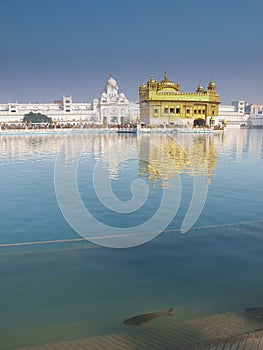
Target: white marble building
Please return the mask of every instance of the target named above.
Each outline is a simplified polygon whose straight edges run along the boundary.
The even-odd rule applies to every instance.
[[[100,121],[99,115],[97,109],[97,104],[93,102],[94,103],[73,103],[71,96],[66,98],[64,95],[62,100],[55,101],[52,103],[24,103],[12,102],[5,104],[0,104],[0,122],[22,122],[24,115],[31,112],[44,114],[59,122],[62,121]]]
[[[249,116],[245,111],[246,101],[242,101],[238,100],[240,101],[235,101],[230,105],[219,105],[219,112],[218,121],[221,122],[224,120],[228,121],[227,122],[227,126],[230,127],[235,127],[239,128],[240,126],[241,125],[246,123],[247,121]]]
[[[104,90],[101,94],[99,100],[96,100],[97,102],[100,119],[103,124],[120,124],[131,123],[136,122],[140,115],[139,103],[129,102],[124,93],[119,93],[119,89],[116,81],[111,75],[107,82]]]
[[[252,128],[263,128],[263,104],[257,104],[253,103],[248,105],[245,101],[235,101],[230,105],[219,105],[219,120],[226,119],[228,127],[237,127],[244,126]]]
[[[62,100],[55,101],[52,103],[24,103],[12,102],[0,104],[0,123],[18,123],[22,122],[24,115],[31,112],[44,114],[53,119],[53,121],[60,122],[64,121],[93,123],[109,125],[110,124],[121,124],[125,122],[134,122],[139,116],[139,103],[130,102],[123,93],[119,93],[119,89],[116,81],[110,76],[103,91],[98,99],[93,99],[92,103],[77,103],[73,102],[72,96],[63,96]]]
[[[246,106],[246,110],[249,115],[248,122],[248,126],[251,128],[263,128],[263,105],[261,104],[257,104],[253,103]]]
[[[252,116],[261,116],[259,115],[263,116],[263,105],[261,104],[251,103],[253,104],[250,104],[246,105],[246,112]]]

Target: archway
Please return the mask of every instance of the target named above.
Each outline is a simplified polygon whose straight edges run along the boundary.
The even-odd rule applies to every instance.
[[[103,118],[103,124],[105,127],[108,123],[107,117],[105,115]]]
[[[201,118],[198,118],[194,120],[194,127],[205,127],[205,120]]]

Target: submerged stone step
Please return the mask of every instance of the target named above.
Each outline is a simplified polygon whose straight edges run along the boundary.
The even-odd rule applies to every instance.
[[[244,313],[237,314],[235,313],[227,312],[222,314],[218,314],[194,320],[179,323],[172,321],[169,324],[160,326],[150,325],[134,328],[125,332],[70,341],[66,341],[43,345],[20,348],[15,350],[191,350],[242,350],[263,350],[263,320],[255,319]]]
[[[263,331],[258,331],[252,333],[243,335],[241,336],[233,337],[209,344],[197,346],[195,346],[188,350],[262,350],[263,348]]]

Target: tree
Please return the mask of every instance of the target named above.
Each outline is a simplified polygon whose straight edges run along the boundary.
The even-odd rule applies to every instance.
[[[27,114],[26,113],[23,119],[23,122],[26,123],[45,123],[52,123],[52,118],[40,113],[35,113],[31,112]]]

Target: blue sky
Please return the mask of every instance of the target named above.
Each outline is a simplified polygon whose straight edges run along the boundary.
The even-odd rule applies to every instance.
[[[101,1],[75,0],[0,0],[0,103],[11,101],[26,102],[51,102],[65,95],[72,95],[75,102],[89,101],[97,97],[104,88],[105,83],[110,73],[117,81],[120,89],[131,101],[138,101],[138,86],[152,75],[158,80],[162,79],[165,70],[171,80],[181,83],[181,91],[194,91],[200,81],[206,87],[212,76],[223,104],[238,99],[245,99],[250,103],[254,102],[263,103],[263,0],[223,0],[219,1],[195,0],[137,0],[129,1],[121,0]]]

